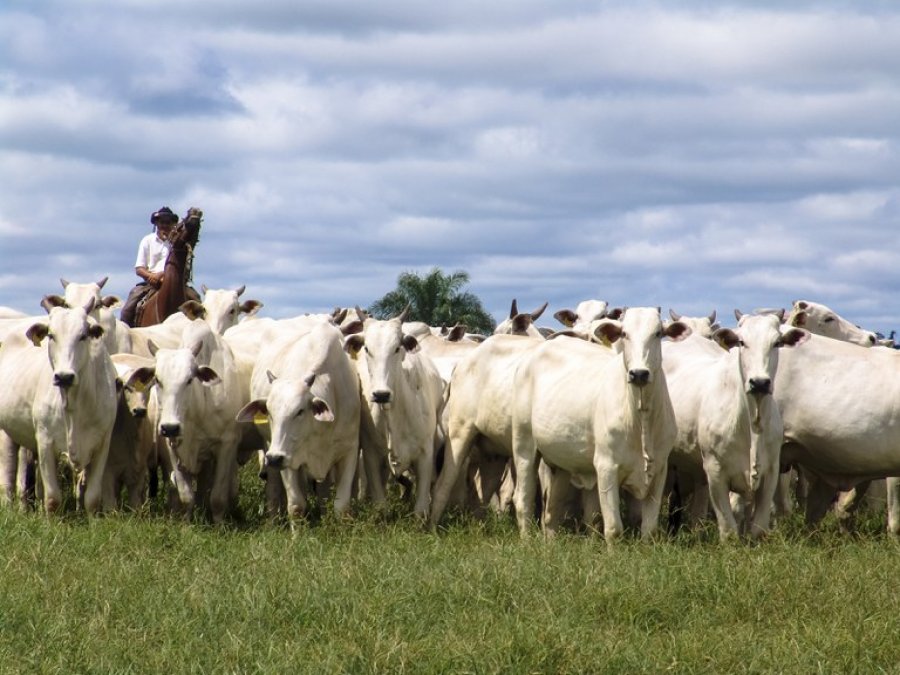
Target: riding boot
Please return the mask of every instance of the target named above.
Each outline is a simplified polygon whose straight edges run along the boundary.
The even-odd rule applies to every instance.
[[[150,285],[146,283],[140,283],[131,290],[123,306],[120,311],[120,319],[130,327],[134,327],[137,307],[140,301],[151,289]]]

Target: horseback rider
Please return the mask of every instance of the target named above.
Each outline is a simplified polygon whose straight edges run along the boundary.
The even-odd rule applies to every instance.
[[[136,311],[142,299],[158,288],[162,283],[166,261],[170,251],[169,238],[179,218],[168,206],[164,206],[150,215],[150,221],[155,231],[143,237],[139,245],[135,266],[135,272],[142,280],[130,292],[120,313],[120,319],[130,326],[134,326],[136,319]],[[185,291],[190,299],[200,300],[199,294],[188,286]]]

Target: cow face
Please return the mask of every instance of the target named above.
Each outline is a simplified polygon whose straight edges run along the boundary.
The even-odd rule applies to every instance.
[[[778,362],[778,350],[782,347],[792,347],[806,341],[809,337],[809,332],[794,328],[781,332],[779,318],[774,315],[742,315],[737,312],[738,326],[735,330],[721,329],[715,332],[713,338],[725,349],[739,348],[739,362],[744,389],[747,394],[758,398],[771,395]]]
[[[314,373],[302,380],[272,377],[272,386],[267,398],[249,402],[238,414],[237,422],[255,422],[262,418],[266,419],[271,428],[271,441],[265,455],[266,465],[278,470],[286,468],[299,469],[303,461],[302,454],[304,447],[320,426],[334,421],[334,414],[326,401],[313,394],[312,388],[316,378]]]
[[[361,343],[364,351],[371,384],[371,403],[388,406],[392,403],[399,380],[402,376],[403,362],[407,352],[413,353],[419,350],[418,341],[412,336],[403,334],[401,320],[397,318],[386,321],[370,320],[366,321],[362,335],[357,337],[356,343]]]
[[[26,331],[26,335],[36,346],[46,341],[46,347],[53,375],[53,384],[62,390],[66,390],[78,384],[78,375],[84,368],[90,357],[93,346],[91,341],[102,337],[104,330],[88,316],[93,306],[93,298],[82,308],[69,309],[62,307],[51,307],[47,322],[34,324]]]
[[[250,300],[240,303],[239,298],[245,289],[245,285],[235,290],[223,290],[209,289],[203,286],[204,295],[203,304],[193,301],[188,301],[182,304],[179,309],[189,318],[193,320],[200,318],[206,320],[214,332],[220,335],[238,323],[241,313],[253,314],[263,306],[258,300]]]
[[[211,368],[199,365],[196,360],[196,349],[181,348],[177,349],[158,349],[155,354],[155,369],[138,369],[143,380],[155,379],[159,406],[159,434],[167,440],[172,448],[180,444],[186,423],[190,422],[188,412],[196,387],[217,385],[221,382],[217,373]]]
[[[680,321],[676,321],[664,326],[658,308],[629,308],[622,317],[621,321],[603,319],[593,324],[594,336],[601,342],[610,346],[617,343],[624,362],[626,376],[628,384],[641,388],[653,382],[660,370],[662,362],[661,341],[663,337],[668,337],[674,341],[682,340],[692,333],[690,327]]]
[[[792,326],[803,328],[815,334],[868,347],[875,346],[877,342],[877,337],[873,332],[862,329],[837,314],[825,305],[802,300],[798,300],[793,303],[792,311],[785,322]]]

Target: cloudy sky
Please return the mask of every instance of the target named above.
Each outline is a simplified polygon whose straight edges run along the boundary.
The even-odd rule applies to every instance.
[[[247,285],[246,296],[264,301],[263,314],[279,317],[355,304],[366,306],[391,289],[403,271],[467,270],[473,290],[498,320],[507,314],[512,297],[529,310],[549,300],[551,312],[593,297],[618,305],[659,305],[687,315],[789,305],[795,299],[817,300],[871,330],[900,330],[900,8],[892,2],[608,2],[512,0],[436,2],[172,0],[4,0],[0,7],[0,304],[38,313],[40,296],[59,290],[59,277],[82,282],[110,276],[105,290],[123,297],[137,280],[132,268],[139,239],[150,231],[149,214],[164,204],[183,214],[193,204],[206,211],[195,267],[195,284],[217,289]]]

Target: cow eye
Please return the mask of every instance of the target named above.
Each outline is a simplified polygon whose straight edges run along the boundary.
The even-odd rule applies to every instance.
[[[299,409],[296,416],[299,417],[303,414],[304,410],[305,409]]]
[[[394,351],[395,355],[397,352],[398,354],[400,350],[400,346],[398,346]]]
[[[824,324],[825,323],[832,322],[836,319],[835,318],[834,316],[828,316],[823,319]]]
[[[366,346],[365,345],[364,350],[367,355],[370,355],[370,351],[368,347]]]

